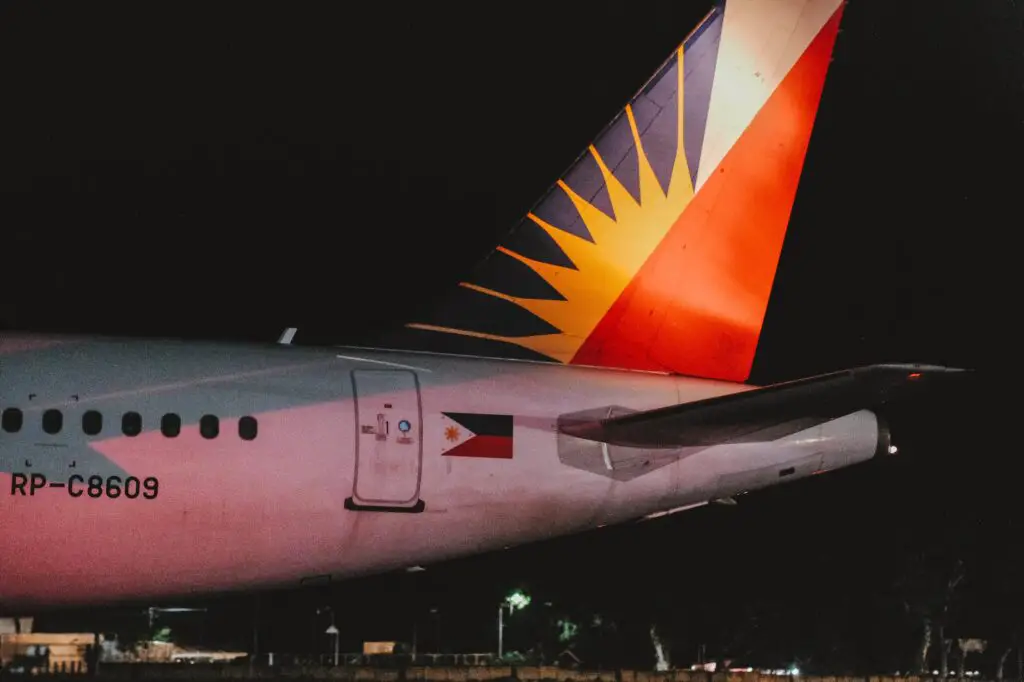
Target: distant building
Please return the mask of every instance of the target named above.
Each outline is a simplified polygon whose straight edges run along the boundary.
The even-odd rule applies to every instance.
[[[12,634],[31,633],[34,619],[30,617],[18,617],[14,618],[0,618],[0,635],[5,634]]]
[[[96,646],[96,635],[91,633],[8,633],[0,634],[0,668],[15,670],[31,673],[83,673],[88,672],[90,654]]]
[[[363,655],[372,655],[391,654],[395,653],[396,646],[396,642],[372,642],[366,641],[363,645]]]

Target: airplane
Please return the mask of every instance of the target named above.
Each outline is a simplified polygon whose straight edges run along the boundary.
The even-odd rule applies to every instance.
[[[766,386],[747,384],[843,11],[843,0],[724,0],[716,5],[564,174],[467,279],[374,348],[302,346],[288,329],[278,343],[251,344],[26,334],[0,336],[0,611],[7,612],[312,584],[417,566],[604,526],[673,513],[855,464],[896,451],[881,411],[886,402],[921,390],[960,370],[926,365],[873,365]]]

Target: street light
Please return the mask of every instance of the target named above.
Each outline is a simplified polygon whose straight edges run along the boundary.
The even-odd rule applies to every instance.
[[[498,657],[500,661],[503,657],[504,608],[508,607],[510,616],[516,610],[520,610],[529,605],[531,601],[531,597],[520,590],[515,590],[507,596],[499,606],[498,615]]]
[[[330,612],[331,618],[331,625],[326,629],[325,634],[331,635],[333,638],[334,651],[333,656],[333,663],[334,667],[338,667],[339,663],[339,631],[335,624],[335,613],[331,607],[325,607],[322,609],[318,609],[317,612],[319,614],[325,611]]]
[[[174,613],[197,612],[206,612],[206,608],[172,607],[149,607],[147,610],[149,622],[149,627],[152,629],[155,620],[158,616],[159,613]]]
[[[333,636],[334,642],[334,652],[333,663],[334,667],[338,667],[339,663],[339,631],[333,623],[325,632],[325,633]]]
[[[434,616],[435,622],[435,641],[436,651],[438,654],[442,653],[441,636],[441,616],[439,608],[434,607],[430,609],[430,613]]]

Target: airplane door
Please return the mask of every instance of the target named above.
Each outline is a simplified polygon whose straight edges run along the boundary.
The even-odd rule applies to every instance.
[[[412,370],[353,370],[352,375],[356,425],[356,453],[352,496],[346,499],[345,507],[355,510],[401,512],[422,512],[425,506],[420,497],[422,454],[422,415],[418,378]]]

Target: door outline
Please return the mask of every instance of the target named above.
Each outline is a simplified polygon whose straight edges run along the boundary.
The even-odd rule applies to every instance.
[[[422,481],[423,465],[423,412],[420,381],[415,371],[403,369],[354,369],[349,372],[353,390],[354,420],[355,418],[354,438],[355,454],[353,475],[352,494],[344,500],[345,509],[356,511],[368,511],[402,513],[419,513],[425,511],[425,503],[420,497]],[[355,494],[358,486],[361,450],[360,445],[361,426],[360,417],[360,398],[356,375],[357,372],[365,372],[412,375],[414,389],[416,394],[417,426],[417,451],[416,462],[417,470],[415,491],[409,502],[416,501],[410,506],[403,506],[392,500],[364,500],[362,504],[355,501]]]

